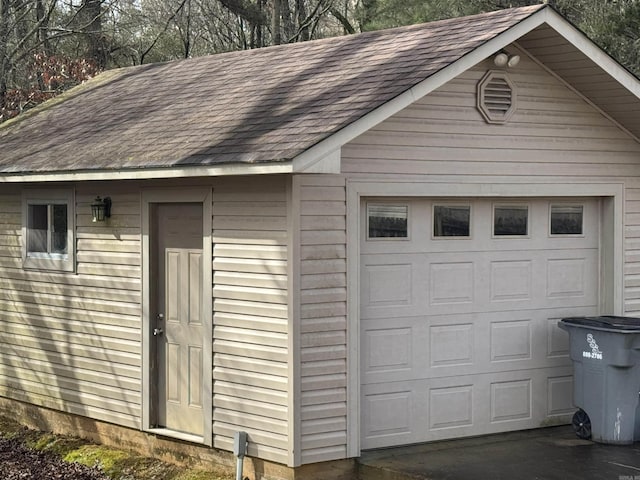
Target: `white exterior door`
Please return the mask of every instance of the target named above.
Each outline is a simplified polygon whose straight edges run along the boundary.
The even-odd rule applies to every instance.
[[[157,213],[158,317],[154,333],[157,344],[157,426],[174,431],[201,436],[204,432],[204,405],[203,390],[206,371],[203,359],[206,340],[202,307],[204,290],[202,285],[203,253],[203,239],[202,235],[203,213],[202,204],[179,203],[157,205]]]
[[[568,356],[568,338],[556,323],[565,316],[590,315],[599,313],[600,220],[598,199],[576,199],[367,199],[362,202],[360,295],[361,435],[363,449],[538,427],[566,422],[572,412],[572,366]]]

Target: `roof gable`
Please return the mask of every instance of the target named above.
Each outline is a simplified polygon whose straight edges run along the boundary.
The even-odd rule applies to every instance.
[[[110,71],[44,106],[25,118],[0,127],[0,174],[3,181],[85,178],[127,178],[305,171],[339,171],[339,150],[340,146],[505,46],[530,33],[545,22],[564,20],[548,6],[537,5],[400,28],[308,42]]]
[[[591,41],[581,32],[551,9],[541,26],[529,32],[518,40],[518,44],[523,48],[541,64],[592,103],[637,139],[640,139],[640,80]]]

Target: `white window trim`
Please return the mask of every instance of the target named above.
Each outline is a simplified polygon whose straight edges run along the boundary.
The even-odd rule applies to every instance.
[[[22,190],[22,263],[24,269],[70,272],[75,272],[75,258],[76,254],[74,233],[75,229],[75,193],[73,189],[37,189]],[[67,254],[55,254],[39,253],[30,255],[27,251],[28,221],[28,208],[29,204],[65,204],[67,208]]]

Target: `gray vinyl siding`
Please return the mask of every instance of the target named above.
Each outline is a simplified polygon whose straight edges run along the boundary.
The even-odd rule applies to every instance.
[[[625,238],[624,273],[624,289],[625,311],[628,315],[640,316],[640,182],[637,178],[632,182],[628,180],[625,192],[625,227],[624,234]]]
[[[110,228],[91,223],[90,204],[95,197],[94,184],[90,192],[81,186],[76,188],[75,240],[77,247],[77,274],[49,272],[23,269],[21,255],[22,199],[19,187],[5,187],[0,203],[0,395],[50,408],[135,428],[140,427],[140,261],[139,194],[109,188],[115,206]]]
[[[485,69],[471,70],[358,138],[343,149],[343,170],[355,174],[381,174],[412,175],[418,180],[446,181],[443,176],[465,182],[490,181],[495,178],[518,177],[524,181],[557,179],[620,178],[636,176],[640,149],[636,141],[554,78],[538,69],[527,69],[527,62],[511,74],[517,86],[517,111],[506,125],[491,125],[484,123],[475,108],[475,87]]]
[[[120,186],[107,183],[75,185],[75,211],[76,273],[58,273],[22,269],[21,251],[22,200],[20,187],[5,187],[0,197],[0,396],[133,428],[141,427],[142,326],[141,315],[141,186],[134,182]],[[233,432],[240,430],[249,432],[249,455],[287,464],[289,458],[288,269],[287,176],[221,178],[210,182],[213,192],[212,244],[214,328],[213,357],[213,419],[214,447],[232,451]],[[93,223],[89,208],[97,193],[113,198],[113,211],[108,223]],[[181,181],[157,182],[152,188],[189,186]]]
[[[624,311],[628,314],[640,313],[640,145],[637,140],[552,75],[523,55],[520,65],[508,73],[517,86],[517,110],[505,125],[490,125],[485,123],[476,109],[476,85],[491,64],[486,62],[468,71],[355,140],[343,149],[342,169],[352,176],[372,178],[393,173],[395,180],[442,182],[538,182],[553,183],[578,181],[616,182],[625,184],[624,245]]]
[[[316,175],[299,177],[300,193],[300,322],[301,400],[300,404],[301,428],[301,463],[310,463],[346,457],[347,393],[346,294],[346,191],[344,177]]]
[[[301,181],[301,249],[319,247],[331,257],[326,259],[332,266],[321,273],[313,271],[314,260],[302,257],[301,278],[302,420],[301,424],[303,463],[346,457],[346,418],[343,414],[346,403],[344,361],[346,357],[345,272],[340,255],[346,250],[346,231],[341,203],[345,202],[344,178],[414,182],[556,182],[586,181],[626,182],[625,249],[625,309],[627,313],[640,312],[640,183],[637,179],[640,172],[640,146],[636,140],[557,79],[526,58],[510,74],[517,86],[517,111],[506,125],[487,125],[476,108],[476,85],[491,65],[487,62],[465,73],[346,145],[342,150],[342,170],[345,176],[325,176],[305,177]],[[322,375],[323,362],[328,366]]]
[[[226,450],[233,450],[233,433],[241,429],[249,434],[249,455],[286,464],[289,458],[288,392],[289,388],[288,310],[287,183],[286,177],[245,177],[237,179],[222,179],[216,182],[213,189],[213,284],[214,311],[213,376],[214,380],[213,417],[214,446]]]

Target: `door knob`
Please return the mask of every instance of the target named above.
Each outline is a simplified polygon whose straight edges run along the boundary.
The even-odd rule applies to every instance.
[[[153,330],[153,334],[154,336],[158,336],[163,334],[163,329],[161,328],[154,328]]]

